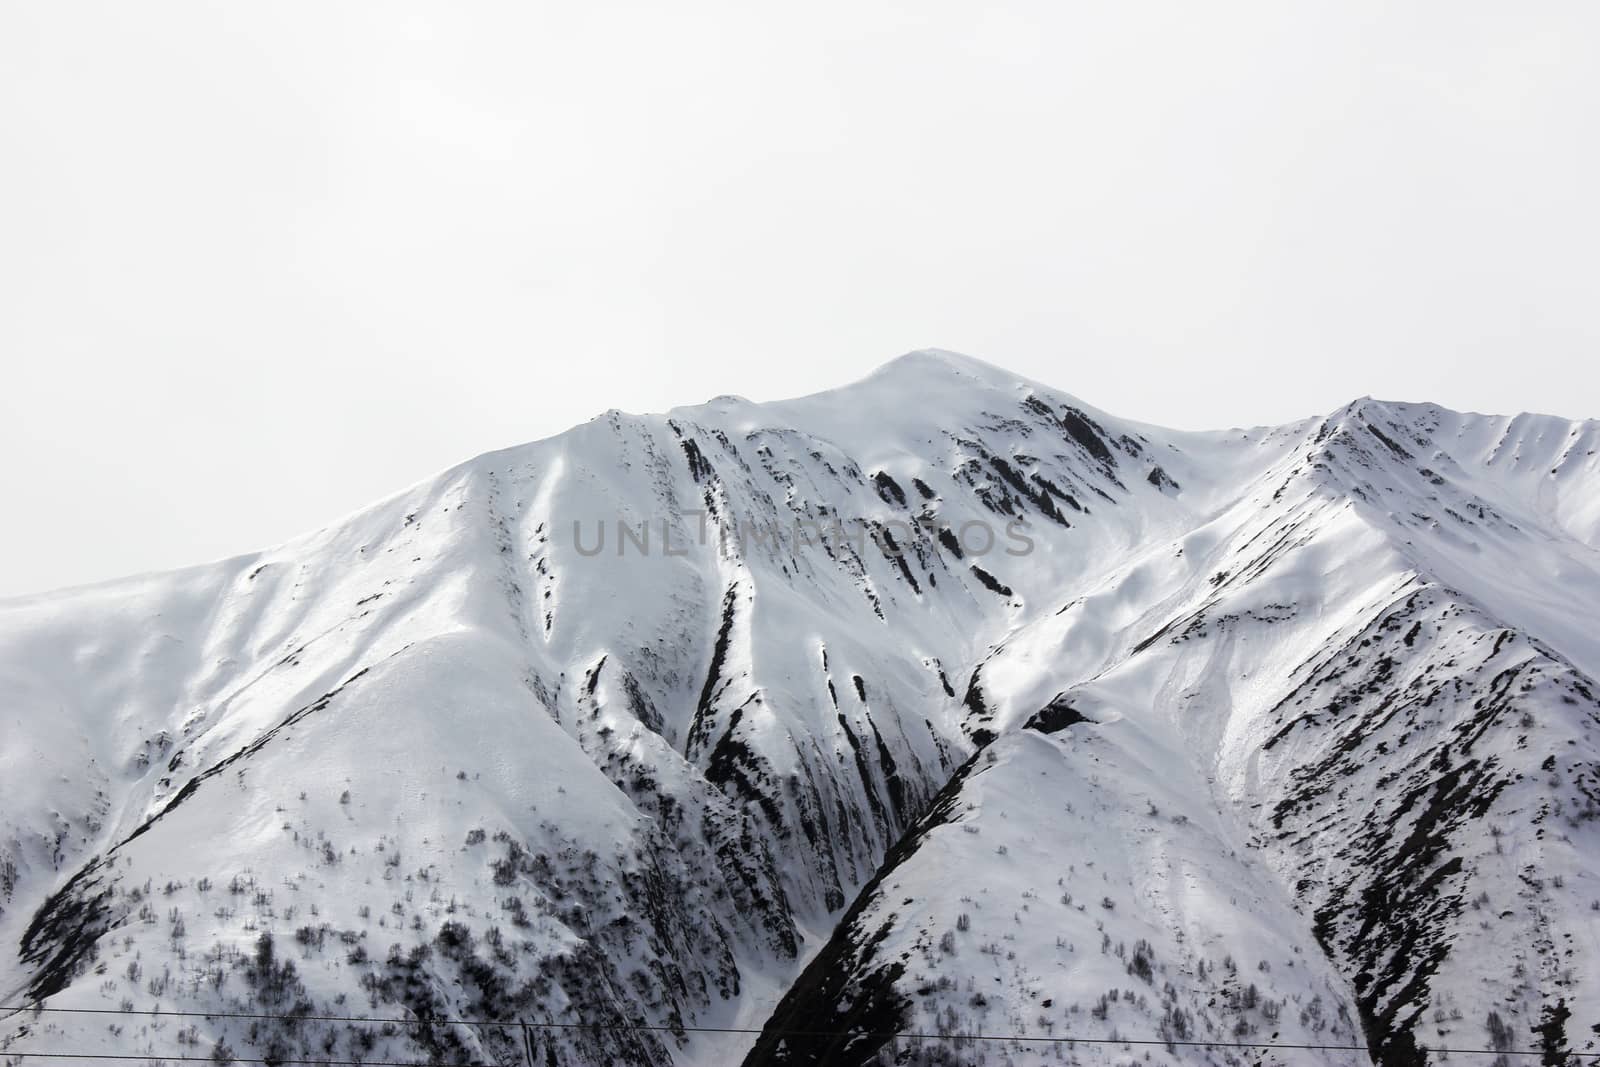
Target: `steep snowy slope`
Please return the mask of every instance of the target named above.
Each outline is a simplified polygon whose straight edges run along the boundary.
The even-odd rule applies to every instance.
[[[830,981],[808,971],[780,1009],[751,1062],[942,1062],[952,1043],[907,1053],[899,1044],[785,1041],[801,1020],[864,1012],[883,1030],[1161,1038],[1185,1060],[1258,1060],[1262,1052],[1213,1042],[1350,1045],[1353,1015],[1381,1062],[1422,1062],[1420,1048],[1595,1049],[1600,883],[1600,704],[1580,663],[1594,660],[1594,530],[1582,520],[1595,488],[1591,427],[1545,421],[1539,447],[1521,444],[1546,483],[1516,471],[1487,496],[1521,420],[1498,420],[1499,439],[1468,417],[1364,401],[1331,416],[1230,508],[1178,539],[1152,543],[1047,617],[1020,628],[978,665],[969,694],[968,733],[997,737],[911,847],[902,849],[822,956]],[[1060,1055],[1059,1047],[1014,1042],[990,1048],[1005,1063]],[[1072,1047],[1076,1059],[1122,1061],[1140,1048],[1117,1042]],[[1350,1062],[1344,1051],[1298,1049],[1280,1061]],[[1492,561],[1470,595],[1440,580],[1467,581]],[[974,943],[989,952],[975,967],[961,961]],[[1538,636],[1500,621],[1505,615],[1538,628]],[[1097,868],[1105,894],[1082,883]],[[1117,981],[1119,966],[1147,982]]]
[[[1593,1038],[1596,773],[1593,608],[1600,583],[1596,426],[1535,417],[1499,419],[1368,401],[1286,428],[1187,435],[1129,423],[977,361],[930,351],[902,358],[847,389],[769,405],[727,398],[654,417],[611,412],[556,438],[481,457],[320,532],[251,558],[0,604],[0,1003],[48,1007],[0,1021],[3,1049],[167,1056],[224,1046],[238,1055],[514,1063],[947,1062],[1154,1058],[1263,1059],[1221,1041],[1365,1045],[1386,1062],[1408,1062],[1419,1044],[1483,1045],[1490,1010],[1502,1044],[1582,1048]],[[1124,1044],[967,1041],[970,1033],[1117,1039]],[[883,1042],[881,1030],[950,1034],[949,1040]],[[157,1007],[212,1017],[121,1015]],[[854,1028],[855,1039],[794,1034]]]

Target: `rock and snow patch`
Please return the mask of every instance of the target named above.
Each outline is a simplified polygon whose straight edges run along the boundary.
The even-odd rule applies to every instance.
[[[0,1051],[561,1064],[1191,1062],[1421,1062],[1428,1047],[1594,1052],[1600,1039],[1600,840],[1600,640],[1600,430],[1595,423],[1469,415],[1368,399],[1290,426],[1196,435],[1131,423],[972,359],[924,351],[831,393],[763,405],[730,398],[657,416],[610,412],[555,438],[481,457],[283,547],[199,568],[0,602],[0,1002],[134,1014],[21,1013],[0,1020]],[[1247,1043],[1339,1046],[1281,1053]],[[400,1020],[355,1026],[326,1016]]]

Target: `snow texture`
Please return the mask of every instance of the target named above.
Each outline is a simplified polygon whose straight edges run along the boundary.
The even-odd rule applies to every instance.
[[[1546,1063],[1600,1048],[1600,467],[1600,424],[1359,400],[1327,416],[1280,427],[1188,434],[1132,423],[973,359],[931,350],[907,355],[843,390],[764,405],[729,397],[662,415],[607,413],[552,439],[483,456],[281,548],[200,567],[0,603],[0,1004],[70,1010],[0,1014],[0,1050],[545,1064],[1424,1063],[1430,1047],[1540,1053]],[[406,1020],[356,1026],[327,1016]]]

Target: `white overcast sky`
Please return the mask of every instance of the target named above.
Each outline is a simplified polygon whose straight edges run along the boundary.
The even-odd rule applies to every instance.
[[[148,3],[2,0],[0,16],[0,596],[201,561],[282,541],[481,451],[548,435],[607,408],[656,410],[729,392],[766,399],[837,385],[906,350],[934,345],[981,356],[1131,418],[1192,428],[1286,421],[1368,394],[1483,410],[1600,416],[1600,5],[1585,3],[1040,2],[568,3]]]

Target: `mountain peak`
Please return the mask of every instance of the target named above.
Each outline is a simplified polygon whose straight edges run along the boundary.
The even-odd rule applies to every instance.
[[[924,348],[907,352],[891,359],[880,365],[873,375],[939,372],[977,373],[1013,376],[1005,369],[977,358],[950,350],[938,348]]]
[[[968,385],[976,383],[993,388],[1006,388],[1037,385],[1028,379],[1008,369],[980,359],[945,349],[927,348],[908,352],[886,362],[870,373],[865,380],[923,385],[930,382],[958,382]]]
[[[276,550],[182,572],[0,604],[0,987],[58,1016],[0,1018],[0,1055],[53,1047],[87,1055],[129,1055],[130,1044],[82,1009],[193,1013],[185,1043],[273,1058],[449,1062],[869,1064],[888,1033],[1009,1033],[1048,1043],[1069,1032],[1085,1065],[1119,1063],[1125,1041],[1241,1039],[1295,1045],[1308,1063],[1405,1062],[1455,1022],[1496,1018],[1497,1043],[1560,1045],[1561,1011],[1592,1028],[1600,964],[1587,940],[1600,852],[1600,646],[1588,624],[1600,594],[1600,427],[1534,416],[1482,417],[1362,397],[1321,418],[1256,430],[1190,434],[1129,422],[979,359],[923,348],[831,392],[761,404],[726,395],[660,416],[609,412],[564,434],[470,461]],[[337,1020],[353,996],[380,1018],[460,1022],[357,1030]]]

